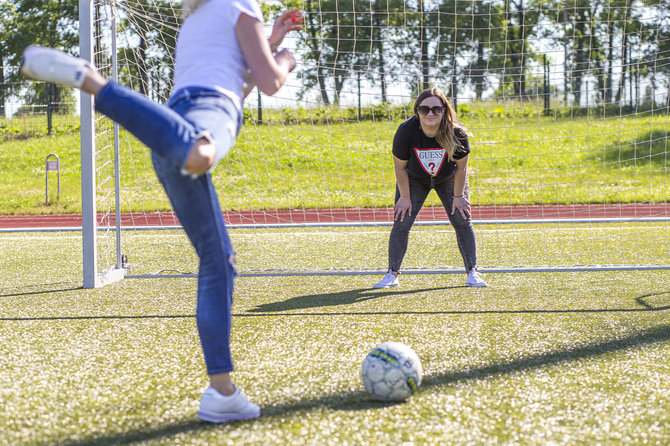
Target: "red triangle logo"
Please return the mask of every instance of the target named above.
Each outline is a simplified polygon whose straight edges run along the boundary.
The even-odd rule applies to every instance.
[[[436,176],[439,172],[445,159],[446,153],[444,149],[440,147],[436,148],[414,148],[415,154],[421,166],[426,173],[432,176]]]

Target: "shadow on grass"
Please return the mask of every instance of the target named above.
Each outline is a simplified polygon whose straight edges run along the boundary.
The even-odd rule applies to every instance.
[[[635,298],[638,303],[646,309],[659,311],[660,310],[666,310],[670,309],[670,301],[667,305],[661,306],[654,306],[648,303],[645,299],[661,296],[670,297],[670,291],[668,292],[652,293]]]
[[[404,290],[391,289],[373,290],[368,288],[351,290],[333,293],[317,294],[299,296],[280,302],[273,302],[259,305],[243,314],[233,314],[238,317],[269,316],[298,316],[355,315],[384,315],[388,314],[423,315],[442,314],[447,315],[470,314],[546,314],[579,313],[633,312],[662,311],[670,309],[670,305],[656,306],[649,304],[645,299],[653,297],[670,295],[670,291],[649,294],[634,298],[641,308],[606,308],[584,309],[540,309],[498,310],[447,310],[425,311],[392,311],[336,312],[290,312],[288,311],[324,307],[332,307],[357,303],[372,299],[407,295],[424,292],[460,288],[465,288],[461,286]]]
[[[82,286],[76,286],[71,282],[59,282],[57,283],[30,285],[7,289],[0,289],[0,298],[25,296],[72,291],[84,289]],[[31,290],[37,288],[39,290],[31,291],[19,291],[22,290]]]
[[[370,288],[358,289],[343,291],[334,293],[318,294],[299,296],[280,302],[271,302],[266,304],[262,304],[248,311],[249,313],[272,312],[279,312],[302,309],[348,305],[368,300],[391,296],[400,297],[404,295],[411,295],[422,292],[451,289],[460,287],[435,287],[431,288],[402,290],[394,289],[386,289],[374,290]]]
[[[360,289],[334,293],[299,296],[285,301],[262,304],[243,313],[234,313],[232,317],[303,316],[383,315],[452,315],[467,314],[472,315],[483,314],[564,314],[595,313],[628,313],[665,311],[670,310],[670,303],[658,307],[647,302],[648,298],[670,296],[670,291],[653,293],[633,298],[642,308],[606,308],[584,309],[530,309],[508,310],[447,310],[425,311],[384,311],[310,312],[287,312],[293,310],[332,306],[348,305],[376,298],[413,294],[419,292],[440,290],[452,288],[461,288],[461,286],[407,290],[380,290]],[[16,317],[0,317],[0,321],[88,320],[149,319],[166,319],[195,318],[195,314],[175,314],[173,315],[117,315],[83,316]],[[50,291],[71,291],[68,289]]]
[[[643,331],[627,337],[600,342],[554,352],[549,352],[525,357],[510,361],[493,364],[466,370],[434,375],[426,377],[421,386],[434,386],[484,378],[525,370],[531,370],[536,368],[585,359],[597,356],[626,350],[652,344],[670,341],[670,325],[665,325]]]
[[[542,367],[572,362],[610,353],[614,353],[653,344],[670,341],[670,325],[662,325],[622,338],[593,343],[579,347],[533,355],[464,370],[448,371],[425,376],[418,394],[423,393],[434,387],[489,378]],[[193,419],[179,421],[159,427],[88,438],[77,441],[66,441],[59,443],[64,445],[105,444],[125,444],[155,440],[168,439],[179,434],[195,434],[206,431],[231,429],[241,425],[259,422],[252,420],[222,425],[207,424]],[[262,417],[269,417],[307,411],[324,407],[339,411],[364,410],[385,407],[393,404],[372,401],[362,390],[335,394],[328,394],[317,398],[307,399],[265,407],[262,411]]]

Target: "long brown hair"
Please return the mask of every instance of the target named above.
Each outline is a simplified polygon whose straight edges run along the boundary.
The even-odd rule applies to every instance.
[[[460,144],[455,135],[454,128],[462,129],[465,134],[466,128],[457,120],[457,116],[455,111],[451,105],[443,91],[438,88],[434,87],[422,91],[417,97],[414,104],[414,113],[418,118],[418,107],[426,98],[433,97],[437,97],[445,108],[442,117],[438,131],[435,138],[447,154],[449,160],[453,160],[453,155],[456,149]]]

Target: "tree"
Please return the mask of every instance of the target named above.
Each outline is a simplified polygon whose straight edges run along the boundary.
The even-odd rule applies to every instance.
[[[364,56],[362,62],[367,62],[368,66],[376,67],[381,89],[381,102],[388,102],[387,93],[387,76],[393,80],[397,77],[391,73],[389,77],[387,66],[392,58],[387,57],[387,52],[391,52],[391,56],[393,56],[392,50],[401,40],[402,33],[397,32],[404,22],[404,12],[405,2],[401,0],[377,0],[372,3],[372,10],[370,13],[370,48]]]
[[[0,50],[3,54],[3,62],[16,66],[20,64],[23,49],[30,44],[35,44],[55,47],[71,53],[78,53],[78,12],[76,2],[65,0],[22,0],[13,5],[3,5],[2,16],[10,20],[6,25]],[[71,97],[72,90],[55,84],[47,89],[43,83],[30,83],[30,87],[24,98],[27,103],[52,104],[47,110],[57,112],[61,103]],[[26,80],[17,72],[5,77],[5,81],[18,86],[28,85]]]
[[[506,88],[511,88],[511,95],[520,99],[526,99],[526,80],[528,63],[536,57],[529,41],[537,32],[537,25],[541,17],[540,10],[541,0],[504,0],[501,6],[501,33],[499,37],[491,47],[493,54],[491,58],[492,65],[502,69],[500,90],[504,92]]]
[[[304,32],[299,34],[299,39],[305,49],[302,54],[305,60],[309,62],[301,72],[303,82],[302,95],[314,86],[318,88],[322,102],[326,105],[339,103],[339,98],[346,81],[355,77],[354,72],[362,71],[366,79],[371,83],[380,82],[382,102],[386,101],[386,84],[389,78],[393,79],[395,75],[388,70],[389,61],[388,54],[399,34],[395,28],[402,19],[401,13],[405,2],[398,0],[376,0],[364,1],[342,0],[305,0],[302,7],[305,14]],[[333,97],[328,96],[329,84],[332,84]]]
[[[0,117],[4,117],[6,110],[6,102],[10,94],[9,85],[6,81],[5,67],[5,63],[10,57],[10,50],[8,42],[10,33],[14,29],[15,23],[17,17],[16,12],[16,5],[12,3],[1,3],[0,6]]]
[[[665,88],[666,94],[666,108],[670,103],[670,63],[670,0],[647,2],[652,4],[650,6],[654,11],[654,17],[657,17],[657,28],[647,26],[645,32],[647,42],[654,42],[646,50],[642,56],[643,64],[651,74],[652,90],[656,90],[656,81],[657,83],[664,74],[666,82]]]
[[[465,27],[468,31],[464,37],[469,47],[465,52],[468,62],[464,70],[464,76],[466,81],[474,86],[476,100],[482,100],[484,90],[489,83],[488,79],[495,70],[503,68],[494,65],[491,49],[494,43],[503,39],[503,25],[502,20],[503,16],[501,7],[493,1],[471,2],[459,19],[459,26]]]
[[[174,63],[173,59],[179,23],[179,18],[175,14],[173,6],[169,0],[130,0],[125,3],[122,19],[120,23],[118,32],[123,38],[123,46],[118,49],[119,59],[129,62],[120,68],[120,75],[132,79],[138,79],[137,85],[131,85],[139,90],[143,94],[156,100],[168,97],[171,90],[174,70]]]

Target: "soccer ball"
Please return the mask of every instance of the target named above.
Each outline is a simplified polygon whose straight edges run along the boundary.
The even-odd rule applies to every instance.
[[[397,342],[385,342],[372,349],[363,361],[361,372],[362,379],[365,389],[374,399],[382,401],[405,401],[417,390],[421,382],[423,373],[421,363],[415,352],[407,345]]]

